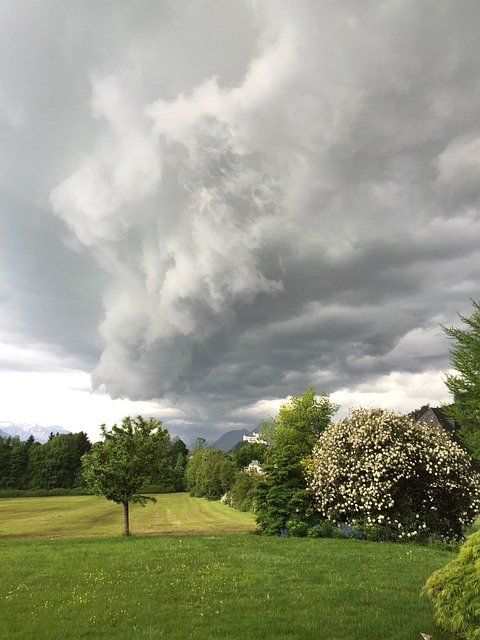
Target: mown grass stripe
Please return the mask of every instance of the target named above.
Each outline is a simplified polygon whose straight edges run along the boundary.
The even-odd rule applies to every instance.
[[[8,498],[0,499],[0,537],[67,537],[114,536],[122,533],[122,522],[123,514],[121,506],[96,496],[65,496],[60,497],[24,498]],[[255,527],[255,520],[252,514],[242,513],[221,504],[202,499],[192,498],[187,494],[157,494],[157,503],[144,506],[132,505],[131,512],[131,529],[133,534],[138,535],[197,533],[242,533],[251,532]]]

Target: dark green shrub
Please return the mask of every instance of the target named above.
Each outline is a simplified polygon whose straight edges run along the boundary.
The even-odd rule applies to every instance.
[[[309,528],[307,536],[313,538],[331,538],[335,537],[335,525],[327,520],[322,520]]]
[[[445,630],[458,634],[467,640],[480,640],[480,532],[471,535],[461,548],[457,557],[447,565],[430,576],[422,592],[434,602],[436,620]]]
[[[297,537],[306,537],[308,533],[309,527],[308,523],[299,519],[294,518],[287,521],[287,528],[289,531],[290,535]]]
[[[397,540],[398,534],[392,527],[373,524],[374,525],[366,525],[363,529],[364,534],[366,539],[370,541],[380,542],[393,541]]]
[[[141,493],[152,494],[156,494],[175,493],[176,489],[174,484],[163,483],[159,484],[147,484],[141,487]]]
[[[236,474],[234,482],[226,497],[225,502],[237,510],[245,512],[249,511],[254,512],[255,510],[255,490],[259,479],[258,475],[241,471]]]

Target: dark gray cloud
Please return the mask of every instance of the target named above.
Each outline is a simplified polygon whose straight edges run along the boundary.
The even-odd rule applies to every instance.
[[[201,429],[212,434],[228,425],[253,424],[271,401],[314,385],[318,391],[341,392],[348,401],[363,397],[408,410],[425,401],[442,401],[433,379],[448,366],[448,346],[439,325],[455,323],[457,312],[469,313],[469,298],[478,298],[480,239],[479,186],[480,8],[475,1],[406,2],[250,1],[186,3],[162,2],[17,2],[3,3],[0,40],[0,132],[5,142],[0,152],[2,225],[1,290],[4,331],[16,329],[17,341],[43,343],[92,372],[93,385],[117,397],[159,401],[182,409],[177,430]]]

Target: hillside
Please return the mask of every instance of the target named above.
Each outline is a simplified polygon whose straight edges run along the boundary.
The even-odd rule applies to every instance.
[[[214,447],[226,451],[230,451],[237,443],[242,441],[244,435],[250,435],[254,432],[246,429],[240,429],[238,430],[232,430],[224,434],[214,443]]]

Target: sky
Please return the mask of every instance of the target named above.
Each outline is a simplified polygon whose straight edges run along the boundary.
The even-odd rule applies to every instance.
[[[128,415],[154,416],[187,442],[200,435],[211,441],[230,429],[254,429],[262,419],[275,415],[282,400],[311,386],[341,404],[340,417],[356,406],[378,406],[402,412],[450,401],[443,379],[449,367],[449,345],[441,327],[461,324],[458,314],[469,315],[480,294],[480,4],[475,0],[361,0],[12,0],[0,4],[0,420],[82,430],[98,440],[100,423],[110,425]]]

